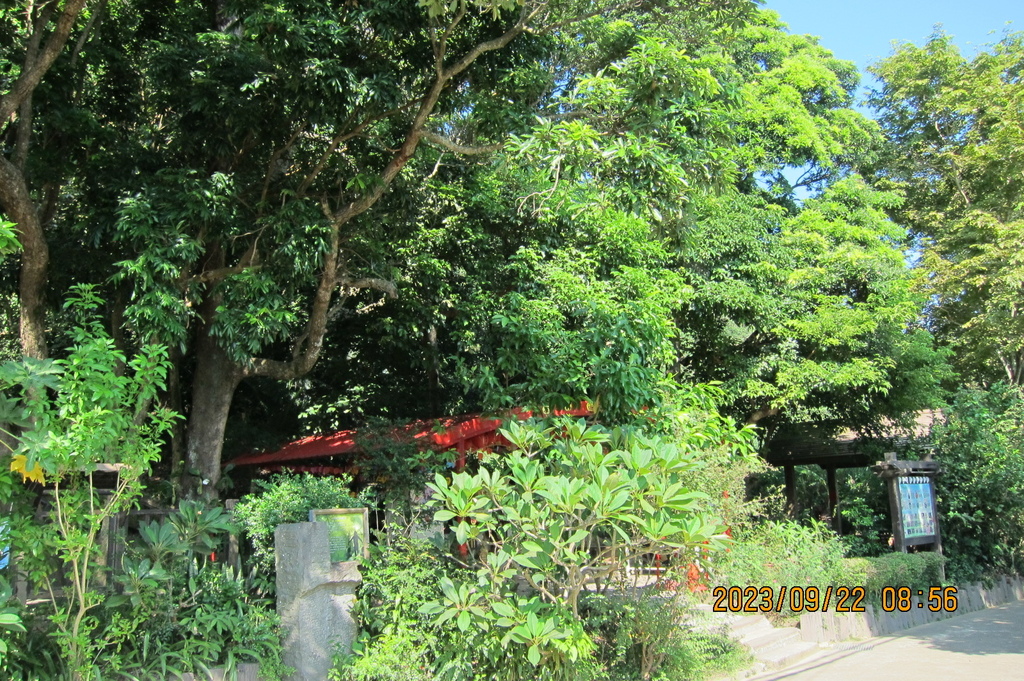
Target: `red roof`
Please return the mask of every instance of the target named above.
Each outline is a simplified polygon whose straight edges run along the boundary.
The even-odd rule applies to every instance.
[[[430,449],[437,451],[455,450],[459,452],[476,451],[507,443],[498,431],[503,423],[502,419],[473,414],[434,420],[422,420],[392,429],[390,436],[397,442],[417,442],[421,450]],[[357,442],[359,430],[347,430],[328,435],[310,436],[294,441],[273,452],[248,454],[236,458],[226,463],[238,466],[260,465],[271,466],[294,461],[303,461],[361,452],[361,447]],[[579,407],[567,410],[555,410],[555,415],[587,416],[592,413],[588,404],[584,402]],[[510,415],[523,420],[532,417],[532,412],[516,408]]]

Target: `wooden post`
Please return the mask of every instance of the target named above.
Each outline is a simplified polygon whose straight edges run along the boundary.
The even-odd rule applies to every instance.
[[[228,565],[235,567],[240,573],[241,565],[238,534],[235,532],[230,532],[228,538],[228,543],[226,560]],[[229,499],[225,501],[225,510],[233,517],[235,507],[238,502],[238,499]]]
[[[833,529],[838,533],[840,530],[840,520],[837,512],[838,498],[836,471],[834,467],[826,468],[828,495],[828,512]]]
[[[795,472],[795,468],[791,463],[784,466],[785,490],[787,501],[787,510],[790,516],[794,516],[796,512]]]
[[[110,516],[103,521],[97,540],[101,548],[101,556],[98,563],[108,569],[97,572],[97,586],[108,586],[108,574],[120,573],[122,567],[121,563],[124,550],[124,529],[127,515],[124,511]]]

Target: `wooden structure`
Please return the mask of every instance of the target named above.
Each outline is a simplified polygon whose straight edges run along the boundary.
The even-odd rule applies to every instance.
[[[894,549],[906,553],[909,547],[927,547],[942,554],[941,535],[934,481],[940,470],[939,463],[928,459],[917,461],[897,461],[895,453],[888,453],[885,460],[874,465],[871,469],[887,481],[892,519]]]
[[[797,466],[817,465],[825,471],[828,502],[826,512],[836,532],[841,532],[841,519],[836,512],[839,502],[837,475],[838,469],[859,468],[869,468],[875,463],[877,455],[871,453],[865,445],[872,441],[853,431],[846,431],[835,437],[824,437],[815,434],[813,428],[809,427],[789,436],[774,437],[762,454],[768,463],[784,470],[786,498],[790,509],[795,508],[796,498],[795,482]],[[912,438],[926,437],[930,432],[932,424],[941,417],[941,412],[934,410],[925,410],[918,413],[909,432],[900,429],[894,424],[887,427],[878,436],[888,442],[905,442]]]
[[[294,441],[275,451],[243,455],[225,463],[237,467],[252,467],[262,474],[276,473],[285,470],[323,475],[354,474],[358,472],[359,458],[363,451],[359,430],[347,430],[327,435],[311,436]],[[504,421],[500,418],[471,414],[432,420],[422,420],[392,429],[385,435],[397,443],[413,443],[422,451],[453,452],[455,470],[462,470],[467,452],[489,451],[509,444],[499,431]],[[582,403],[577,408],[555,411],[554,415],[587,416],[593,414],[587,403]],[[515,409],[506,417],[524,420],[534,415],[529,410]]]
[[[795,472],[797,466],[817,465],[825,471],[827,490],[827,514],[831,521],[833,527],[837,532],[841,532],[841,520],[836,511],[839,501],[836,470],[844,468],[868,468],[872,463],[872,457],[861,451],[855,437],[841,437],[833,440],[801,439],[771,441],[764,457],[771,465],[783,469],[787,503],[792,512],[796,505]]]

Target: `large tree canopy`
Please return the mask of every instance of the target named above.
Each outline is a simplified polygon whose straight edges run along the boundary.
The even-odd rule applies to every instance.
[[[586,398],[599,405],[604,419],[621,420],[662,401],[672,380],[724,382],[731,410],[740,421],[828,421],[832,428],[869,427],[935,403],[943,360],[917,322],[922,301],[904,259],[907,232],[886,217],[899,200],[846,176],[879,138],[875,124],[849,108],[856,83],[851,65],[837,60],[807,37],[789,35],[774,14],[765,12],[737,32],[697,41],[664,31],[654,50],[650,40],[620,51],[619,58],[563,94],[578,115],[543,121],[503,150],[497,166],[449,164],[430,168],[431,199],[424,199],[396,266],[415,287],[378,317],[388,328],[371,333],[388,349],[384,357],[409,358],[409,364],[384,362],[365,336],[345,342],[301,394],[312,423],[351,425],[354,410],[396,414],[386,388],[419,398],[404,403],[405,414],[435,415],[438,398],[456,410],[515,403],[547,407]],[[686,86],[651,98],[638,84],[665,69]],[[610,113],[624,109],[638,120],[657,121],[672,104],[677,128],[646,130]],[[625,145],[644,163],[626,173],[609,163]],[[692,180],[707,167],[715,182],[659,184],[659,171]],[[801,206],[792,195],[795,185],[828,190]],[[325,398],[340,381],[370,399]],[[633,36],[631,23],[603,23],[609,37]],[[801,169],[806,175],[798,184],[785,182],[786,169]],[[460,402],[462,377],[469,378],[470,393]],[[375,368],[359,379],[357,365]],[[430,375],[429,388],[415,376]],[[408,391],[418,380],[424,392]]]
[[[954,349],[957,365],[967,379],[985,382],[1002,379],[1018,385],[1024,380],[1024,259],[1020,246],[1024,241],[1024,87],[1021,76],[1021,61],[1024,57],[1024,33],[1011,34],[970,61],[961,55],[949,36],[939,32],[922,47],[906,44],[872,69],[883,86],[872,96],[890,147],[875,173],[879,186],[897,189],[907,197],[895,216],[922,237],[922,267],[930,273],[927,289],[935,298],[928,314],[936,334]]]
[[[113,335],[123,347],[157,341],[172,348],[167,403],[189,417],[173,438],[172,463],[186,494],[213,494],[230,414],[284,411],[306,419],[269,418],[284,431],[356,425],[368,416],[409,417],[521,404],[548,408],[588,398],[608,422],[622,422],[666,401],[679,381],[722,381],[732,413],[742,422],[818,419],[863,426],[930,402],[939,360],[914,322],[919,304],[902,257],[906,234],[884,216],[897,199],[864,186],[854,172],[872,157],[878,128],[851,108],[855,69],[746,0],[675,2],[306,2],[139,3],[111,0],[93,6],[50,4],[30,21],[7,12],[3,55],[11,75],[37,63],[33,51],[56,40],[57,56],[34,82],[32,109],[18,108],[9,127],[1,203],[20,231],[24,265],[19,280],[25,353],[60,352],[62,318],[42,314],[75,282],[99,283],[108,296]]]
[[[387,260],[378,258],[397,237],[382,220],[387,211],[398,211],[418,178],[400,179],[425,144],[444,154],[463,156],[495,151],[511,133],[531,133],[537,114],[550,125],[591,121],[620,155],[607,158],[607,173],[624,175],[658,150],[660,144],[629,133],[645,124],[640,118],[616,125],[615,96],[603,92],[578,105],[570,101],[578,83],[597,78],[620,46],[590,28],[619,15],[638,27],[667,21],[706,29],[739,22],[752,6],[747,0],[710,0],[700,3],[590,2],[256,3],[102,3],[95,8],[49,94],[50,118],[40,115],[36,128],[22,113],[20,135],[44,138],[62,126],[57,110],[77,122],[61,141],[76,163],[64,163],[64,186],[7,178],[5,209],[26,235],[31,211],[47,196],[53,200],[52,228],[73,235],[82,224],[100,263],[120,255],[119,277],[126,304],[123,314],[135,336],[177,345],[191,360],[192,383],[185,463],[188,493],[217,483],[225,421],[238,382],[253,377],[292,380],[308,372],[320,357],[328,322],[363,291],[396,294]],[[39,39],[49,25],[58,56],[83,3],[78,1],[57,16],[47,4],[9,60],[35,68]],[[21,299],[36,327],[35,354],[45,354],[39,312],[48,263],[44,255],[33,259],[35,275],[23,274]],[[694,81],[676,82],[656,44],[648,43],[646,66],[664,71],[667,96],[678,98]],[[660,176],[697,184],[709,168],[692,153],[690,162]],[[666,140],[687,137],[683,123],[665,128]],[[636,90],[645,74],[626,71]],[[12,97],[23,91],[20,79],[11,86]]]

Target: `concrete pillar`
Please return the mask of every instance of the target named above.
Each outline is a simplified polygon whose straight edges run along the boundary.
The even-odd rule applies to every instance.
[[[357,624],[350,612],[355,599],[355,590],[361,580],[356,560],[331,564],[327,524],[315,522],[279,525],[275,531],[277,607],[285,633],[283,662],[296,670],[287,681],[322,681],[326,679],[333,655],[338,648],[350,652],[357,633]]]

